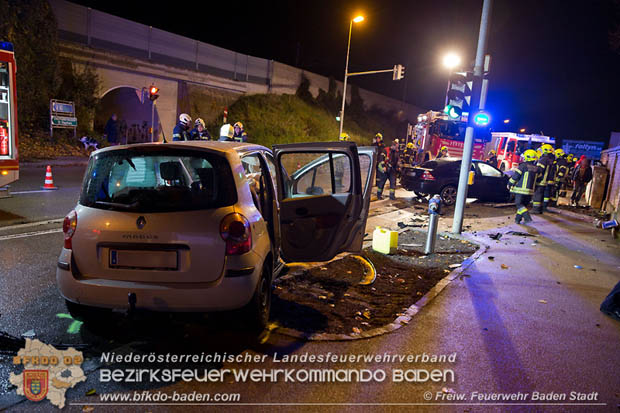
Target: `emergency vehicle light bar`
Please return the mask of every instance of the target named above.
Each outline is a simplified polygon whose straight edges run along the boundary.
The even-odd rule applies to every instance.
[[[0,42],[0,50],[3,50],[13,52],[14,50],[13,44],[10,42],[2,41],[4,42]]]

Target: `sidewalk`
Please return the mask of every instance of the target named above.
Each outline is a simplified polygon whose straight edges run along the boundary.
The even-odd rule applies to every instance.
[[[87,166],[89,157],[67,157],[60,157],[53,159],[47,159],[31,161],[26,161],[20,162],[20,168],[46,168],[48,164],[53,167],[81,166]]]
[[[534,224],[529,227],[515,225],[501,226],[466,237],[476,242],[488,244],[490,249],[465,272],[468,276],[461,281],[455,280],[417,316],[415,331],[408,332],[416,338],[415,344],[407,340],[416,349],[432,349],[438,353],[458,350],[459,358],[458,381],[454,387],[455,392],[487,391],[502,392],[599,392],[598,402],[608,403],[602,410],[612,411],[620,401],[620,323],[599,312],[600,304],[620,278],[620,250],[618,242],[611,240],[606,233],[581,220],[558,214],[534,216]],[[505,235],[509,230],[531,233],[537,237]],[[489,234],[499,232],[505,234],[499,241],[491,240]]]

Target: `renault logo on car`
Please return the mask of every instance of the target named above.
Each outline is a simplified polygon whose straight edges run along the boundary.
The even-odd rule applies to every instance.
[[[143,229],[146,224],[146,219],[142,216],[141,216],[137,219],[136,224],[138,229]]]

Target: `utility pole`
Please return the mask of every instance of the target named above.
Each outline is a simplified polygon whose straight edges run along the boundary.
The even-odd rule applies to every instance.
[[[468,125],[466,131],[460,172],[458,189],[452,229],[452,233],[457,234],[461,234],[463,223],[463,218],[468,189],[468,178],[471,164],[474,140],[473,137],[474,133],[473,122],[474,114],[477,110],[479,106],[479,99],[475,99],[477,93],[472,90],[472,104],[468,118]],[[474,71],[474,89],[479,88],[482,76],[486,45],[488,34],[488,29],[491,13],[492,0],[484,0],[482,12],[478,43]]]

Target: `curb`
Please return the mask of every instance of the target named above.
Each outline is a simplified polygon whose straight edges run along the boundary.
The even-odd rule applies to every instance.
[[[562,215],[564,215],[577,219],[590,223],[594,223],[594,222],[597,218],[586,215],[573,212],[553,207],[548,209],[555,213]]]
[[[308,341],[348,341],[375,337],[395,331],[408,324],[415,315],[425,306],[438,296],[445,287],[458,277],[489,249],[489,245],[478,240],[474,240],[476,236],[466,237],[449,233],[439,233],[438,236],[447,236],[454,239],[465,240],[476,244],[480,248],[473,254],[464,260],[460,267],[456,268],[443,278],[430,290],[404,312],[404,315],[398,317],[392,322],[386,325],[356,334],[345,334],[325,333],[311,334],[288,328],[279,327],[272,332]],[[400,233],[408,228],[404,228]]]
[[[83,158],[77,157],[68,159],[66,158],[59,158],[55,159],[26,161],[20,162],[20,167],[27,168],[44,168],[48,165],[55,167],[87,166],[89,159],[88,157]]]

